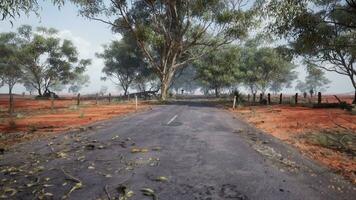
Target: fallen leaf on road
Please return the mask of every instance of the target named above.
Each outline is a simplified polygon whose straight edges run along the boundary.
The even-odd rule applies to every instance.
[[[7,196],[7,195],[12,196],[14,196],[17,192],[18,191],[12,188],[4,188],[3,192],[4,190],[4,195]]]
[[[142,148],[132,148],[131,151],[131,153],[144,153],[148,152],[148,149]]]
[[[168,181],[168,178],[164,176],[160,176],[154,179],[156,181],[164,182]]]
[[[143,192],[143,194],[147,196],[151,196],[155,195],[155,194],[154,190],[153,190],[149,188],[143,188],[142,187],[141,192]]]

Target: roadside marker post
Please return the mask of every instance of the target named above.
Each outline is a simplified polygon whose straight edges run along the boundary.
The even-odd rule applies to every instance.
[[[137,95],[135,95],[135,108],[137,111],[138,107],[138,102]]]
[[[236,98],[238,97],[234,96],[233,103],[233,109],[235,109],[236,105]]]

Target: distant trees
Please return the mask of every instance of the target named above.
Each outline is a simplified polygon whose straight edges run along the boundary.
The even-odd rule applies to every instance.
[[[13,112],[13,97],[12,92],[14,85],[21,82],[29,92],[37,91],[39,96],[49,95],[51,91],[58,91],[62,90],[70,83],[76,82],[85,70],[86,66],[90,64],[90,60],[79,60],[77,50],[70,40],[62,40],[57,37],[55,29],[40,27],[33,31],[31,26],[23,25],[18,28],[16,32],[0,33],[0,76],[2,83],[8,85],[9,89],[10,102],[9,111]]]
[[[101,86],[100,91],[99,92],[100,96],[104,96],[107,92],[108,91],[108,87],[106,86]]]
[[[308,64],[307,67],[307,75],[304,82],[300,81],[298,81],[296,88],[298,90],[302,92],[306,92],[310,94],[312,96],[317,92],[321,92],[325,90],[326,89],[326,85],[330,83],[330,79],[329,81],[325,76],[325,72],[316,66],[312,64]]]
[[[80,74],[84,72],[87,65],[88,65],[92,62],[88,59],[78,60],[78,53],[76,48],[70,40],[62,40],[56,36],[57,30],[50,28],[38,27],[34,32],[31,26],[24,25],[20,27],[19,26],[17,35],[22,44],[22,48],[24,52],[24,56],[22,58],[24,65],[25,76],[22,78],[26,85],[30,85],[37,90],[39,96],[48,95],[50,92],[51,88],[59,84],[65,85],[76,78],[78,74]]]
[[[182,90],[184,90],[191,93],[193,92],[201,86],[201,85],[199,82],[197,75],[197,70],[194,65],[189,65],[189,66],[178,71],[175,76],[172,82],[171,89],[178,93]]]
[[[69,82],[68,92],[76,94],[77,92],[78,94],[80,90],[85,87],[88,87],[88,85],[90,82],[90,77],[87,75],[82,74],[78,74],[77,77]]]
[[[217,98],[220,94],[220,91],[222,88],[230,86],[234,84],[238,81],[239,73],[239,65],[241,64],[240,55],[240,49],[236,47],[230,46],[215,52],[212,52],[206,55],[201,59],[195,63],[196,68],[197,72],[197,77],[201,82],[202,86],[209,89],[213,89]]]
[[[268,90],[272,91],[277,92],[291,85],[292,81],[294,81],[296,77],[296,73],[293,71],[296,66],[292,63],[290,59],[280,53],[277,49],[268,47],[247,46],[242,52],[241,66],[240,68],[242,80],[245,86],[249,89],[252,94],[255,94],[259,91],[264,93]]]
[[[124,91],[124,95],[126,96],[129,88],[132,86],[135,80],[139,81],[143,81],[144,76],[148,77],[150,72],[144,68],[146,68],[146,64],[143,60],[140,53],[137,48],[136,43],[130,42],[130,38],[126,37],[120,41],[114,41],[110,44],[108,46],[104,46],[104,53],[98,53],[97,56],[104,59],[104,63],[105,65],[102,71],[107,76],[104,79],[108,78],[115,84],[121,87]],[[143,90],[143,86],[141,82],[140,86]]]
[[[290,46],[298,56],[303,56],[309,62],[325,70],[337,73],[348,77],[355,89],[355,97],[353,103],[356,103],[356,68],[355,64],[356,54],[356,2],[352,0],[348,1],[340,0],[330,1],[308,0],[295,1],[273,0],[266,3],[267,12],[271,23],[270,27],[273,33],[288,39]]]

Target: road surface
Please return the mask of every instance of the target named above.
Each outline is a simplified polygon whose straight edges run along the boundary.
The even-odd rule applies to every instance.
[[[290,199],[316,200],[321,199],[354,199],[356,192],[355,187],[341,177],[318,165],[301,155],[294,149],[252,127],[224,110],[196,102],[182,102],[168,105],[156,106],[151,110],[95,124],[67,134],[18,145],[0,156],[0,188],[3,192],[2,197],[12,199],[31,199],[35,198],[54,199],[68,198],[73,199],[124,199],[143,199],[179,200],[252,199]],[[142,187],[152,189],[154,193],[150,190],[142,191]]]

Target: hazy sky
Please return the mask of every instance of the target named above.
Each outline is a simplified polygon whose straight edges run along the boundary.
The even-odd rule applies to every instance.
[[[73,41],[79,52],[81,58],[92,58],[92,65],[88,66],[86,73],[90,76],[90,83],[89,87],[83,89],[80,93],[94,93],[99,91],[102,85],[108,86],[111,93],[117,93],[122,92],[109,81],[101,81],[100,79],[103,75],[101,71],[103,67],[103,61],[95,57],[95,52],[102,52],[102,45],[108,43],[112,40],[117,40],[121,38],[120,35],[112,33],[108,25],[95,21],[91,21],[82,17],[77,14],[77,9],[73,4],[68,3],[59,10],[50,3],[45,3],[41,2],[42,10],[39,12],[40,18],[33,14],[29,15],[30,16],[23,15],[15,20],[13,20],[13,25],[12,27],[9,21],[0,21],[0,32],[16,31],[17,27],[23,24],[27,24],[34,27],[39,26],[51,27],[59,30],[59,36]],[[332,81],[327,91],[329,93],[344,93],[354,91],[350,81],[347,76],[341,76],[334,73],[327,73],[327,77]],[[305,76],[305,71],[303,66],[299,66],[297,70],[299,74],[299,79],[303,80]],[[19,93],[25,90],[22,86],[16,86],[15,92]],[[7,88],[3,86],[0,90],[1,93],[7,92]],[[294,88],[292,89],[287,89],[286,92],[295,92]],[[65,93],[68,91],[64,91],[61,93]]]

